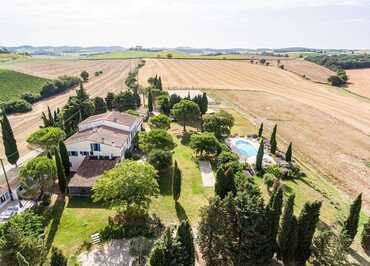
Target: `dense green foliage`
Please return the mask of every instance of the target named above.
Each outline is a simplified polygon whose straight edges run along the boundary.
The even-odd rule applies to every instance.
[[[171,167],[172,163],[172,153],[173,152],[164,150],[158,149],[154,149],[150,151],[148,155],[148,162],[152,165],[159,171],[163,171]]]
[[[218,139],[222,140],[228,137],[234,124],[234,119],[232,115],[222,110],[217,113],[209,115],[206,115],[203,120],[203,127],[204,131],[211,132],[213,132]]]
[[[175,161],[174,170],[173,168],[172,185],[172,190],[174,201],[177,202],[181,194],[182,175],[181,171],[178,166],[177,161]]]
[[[62,129],[58,128],[49,127],[47,128],[41,128],[35,132],[30,135],[27,139],[27,141],[29,144],[41,147],[47,150],[47,151],[51,151],[53,147],[58,146],[59,142],[64,140],[66,136],[65,132]]]
[[[350,207],[350,211],[348,217],[345,221],[342,230],[342,234],[349,240],[348,244],[351,245],[357,233],[358,229],[359,222],[361,210],[362,202],[362,194],[359,194],[355,200],[353,202]]]
[[[168,116],[171,114],[171,108],[169,99],[168,95],[161,95],[157,97],[156,102],[157,100],[157,105],[160,112],[165,115]]]
[[[239,162],[235,161],[234,162],[230,162],[223,164],[220,165],[217,170],[216,173],[215,194],[219,196],[222,200],[230,191],[234,196],[236,194],[237,188],[236,181],[236,177],[242,170],[242,168]]]
[[[105,100],[107,107],[107,108],[110,112],[113,108],[113,103],[115,96],[115,94],[111,92],[108,92],[106,98],[105,96]]]
[[[190,145],[196,152],[198,156],[202,157],[204,156],[209,157],[213,157],[219,154],[221,149],[221,145],[220,143],[213,133],[207,132],[201,132],[203,133],[196,134],[196,133],[191,135],[190,140]]]
[[[276,240],[279,228],[280,221],[280,217],[282,212],[283,198],[283,189],[279,188],[275,191],[274,191],[267,206],[269,214],[268,213],[269,219],[269,223],[270,227],[271,237],[274,243],[274,248],[273,252],[277,251],[277,245]]]
[[[64,169],[65,174],[67,179],[69,178],[70,174],[70,164],[71,166],[69,159],[68,153],[65,145],[63,141],[60,141],[59,144],[59,150],[60,154]]]
[[[137,100],[134,94],[129,90],[125,91],[123,91],[119,93],[114,97],[113,104],[113,108],[117,110],[118,111],[123,112],[131,109],[134,110],[137,108]]]
[[[285,154],[285,159],[287,162],[291,162],[292,160],[292,143],[290,143]]]
[[[258,131],[258,136],[260,139],[263,135],[263,123],[261,123]]]
[[[42,87],[40,92],[41,98],[45,98],[50,97],[59,93],[61,93],[70,89],[74,87],[80,83],[80,79],[76,77],[65,76],[61,76],[63,77],[60,77],[56,80],[49,82]]]
[[[340,54],[336,55],[314,55],[308,56],[304,59],[313,62],[326,67],[335,71],[338,69],[349,69],[362,68],[366,68],[370,67],[370,55],[366,54]]]
[[[183,126],[183,130],[186,131],[186,125],[193,122],[193,123],[198,121],[200,116],[200,111],[199,106],[195,103],[193,101],[184,99],[174,105],[171,111],[172,113],[176,118]]]
[[[171,120],[170,119],[168,116],[161,114],[158,115],[150,117],[148,122],[150,127],[153,128],[168,130],[170,127]]]
[[[172,137],[167,131],[160,129],[153,129],[148,132],[141,132],[139,135],[139,146],[141,150],[142,150],[147,154],[154,149],[158,149],[165,150],[169,151],[174,149],[176,144],[174,142]]]
[[[273,154],[275,154],[277,147],[277,141],[276,137],[277,131],[277,126],[275,123],[275,125],[272,132],[270,139],[270,152]]]
[[[25,191],[25,194],[31,197],[36,196],[40,191],[40,197],[42,196],[44,191],[52,185],[56,176],[56,169],[55,162],[51,159],[45,156],[40,156],[32,159],[25,164],[20,170],[20,174],[22,187]]]
[[[363,248],[366,252],[370,252],[370,217],[369,217],[367,222],[364,225],[363,231],[361,235],[361,244]]]
[[[12,217],[5,223],[0,225],[0,256],[2,265],[18,265],[17,255],[18,251],[29,265],[33,265],[37,266],[41,265],[45,258],[46,253],[44,239],[43,235],[44,231],[44,222],[43,218],[29,211],[28,211],[18,214]]]
[[[101,114],[107,112],[108,108],[107,109],[107,105],[105,101],[102,97],[95,97],[93,101],[94,103],[95,110],[94,114]]]
[[[117,210],[133,215],[139,215],[146,214],[150,204],[152,197],[156,197],[159,193],[159,189],[157,181],[157,174],[155,169],[151,164],[127,160],[126,160],[116,165],[113,169],[112,169],[104,173],[96,182],[92,189],[93,193],[92,197],[94,201],[100,201],[108,203],[110,206],[119,208]]]
[[[311,255],[312,250],[311,249],[313,237],[316,229],[316,226],[319,220],[321,206],[321,202],[316,201],[311,203],[306,201],[301,212],[298,218],[298,240],[295,257],[295,262],[300,266],[304,266]]]
[[[19,158],[19,154],[16,141],[14,135],[12,128],[8,119],[5,113],[4,114],[3,112],[1,121],[2,135],[3,143],[6,157],[9,163],[14,165],[15,164],[16,164]]]
[[[67,266],[68,262],[67,258],[62,254],[62,251],[55,247],[52,248],[52,249],[50,261],[50,266]]]
[[[217,161],[219,165],[224,164],[229,162],[238,161],[239,159],[238,155],[232,152],[227,150],[224,150],[218,155],[217,160]]]
[[[345,81],[343,79],[336,75],[332,75],[328,78],[328,82],[333,86],[339,87],[345,84]]]
[[[87,82],[89,78],[89,73],[88,72],[84,70],[84,72],[83,70],[80,74],[80,76],[84,82]]]
[[[56,146],[54,149],[54,155],[56,168],[57,172],[58,184],[60,192],[63,194],[67,191],[66,190],[67,183],[64,168],[61,158],[59,150]]]
[[[183,220],[178,227],[176,235],[177,240],[179,241],[182,247],[182,256],[184,263],[184,265],[191,266],[195,265],[195,252],[194,239],[191,226],[188,220]]]
[[[256,160],[256,169],[257,171],[261,171],[263,168],[263,164],[264,148],[264,143],[263,138],[260,142],[259,148],[257,153]]]
[[[149,90],[148,95],[148,112],[151,113],[153,112],[153,97],[152,90]]]

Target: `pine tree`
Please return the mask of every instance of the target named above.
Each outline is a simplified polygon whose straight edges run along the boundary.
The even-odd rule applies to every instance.
[[[5,111],[3,111],[3,117],[1,122],[3,143],[6,156],[9,163],[13,165],[15,164],[16,165],[19,158],[19,154],[16,141],[14,135],[12,128],[8,119],[5,113]]]
[[[286,152],[285,157],[285,158],[287,162],[291,162],[292,158],[292,143],[290,143]]]
[[[70,167],[71,163],[70,163],[68,154],[67,149],[63,141],[60,141],[59,144],[59,150],[62,162],[64,167],[64,171],[67,179],[69,179],[70,175]]]
[[[274,250],[278,249],[277,248],[276,242],[277,234],[279,229],[280,217],[282,212],[283,196],[283,190],[279,187],[276,192],[275,190],[272,196],[271,195],[270,201],[268,205],[269,213],[269,219],[270,225],[271,239],[275,245]]]
[[[89,95],[86,92],[83,86],[82,80],[80,83],[80,89],[76,91],[77,98],[80,103],[81,103],[89,99]]]
[[[367,223],[364,224],[363,233],[362,231],[361,240],[361,244],[365,252],[370,252],[370,218],[369,216]]]
[[[263,135],[263,123],[261,123],[258,131],[258,138],[261,138]]]
[[[275,124],[275,125],[272,132],[270,140],[270,150],[273,155],[276,152],[277,146],[276,134],[277,130],[277,124]]]
[[[350,211],[349,215],[347,219],[344,223],[342,230],[342,234],[346,236],[348,239],[348,245],[350,246],[352,243],[357,233],[358,229],[359,222],[362,203],[362,193],[357,196],[357,197],[353,202],[350,207]]]
[[[16,255],[18,266],[27,266],[31,265],[29,263],[20,252],[17,252]]]
[[[296,251],[295,256],[295,260],[298,266],[304,266],[311,255],[311,251],[312,241],[320,215],[321,202],[317,201],[311,202],[313,203],[307,202],[305,203],[299,217],[297,222],[298,226],[298,242]]]
[[[148,95],[148,112],[151,113],[153,112],[153,97],[152,92],[153,91],[149,90]]]
[[[220,165],[216,173],[215,194],[219,196],[222,200],[230,191],[234,196],[236,193],[236,187],[234,177],[236,173],[235,169],[236,165],[235,166],[233,162]]]
[[[175,202],[177,203],[179,198],[181,194],[181,186],[182,176],[181,171],[178,167],[177,161],[175,161],[175,163],[173,173],[173,197]]]
[[[59,152],[57,148],[54,149],[55,160],[57,171],[58,183],[60,191],[63,195],[66,191],[66,179],[64,169]]]
[[[183,248],[183,253],[184,265],[192,266],[195,265],[195,250],[192,229],[188,221],[182,220],[177,230],[177,236],[176,234],[177,239],[181,244]]]
[[[62,254],[61,250],[58,249],[54,247],[52,249],[52,253],[50,262],[50,266],[67,266],[68,262],[67,258]]]
[[[285,204],[284,211],[282,216],[280,230],[277,239],[278,248],[277,257],[279,260],[283,259],[284,261],[284,257],[287,257],[287,254],[291,254],[291,250],[287,250],[289,242],[291,237],[291,233],[292,221],[294,210],[294,205],[295,195],[291,194],[288,198]]]
[[[258,151],[256,158],[256,169],[257,171],[261,171],[263,166],[264,147],[264,145],[263,138],[260,142],[260,143]]]
[[[94,114],[101,114],[107,112],[107,105],[103,98],[101,97],[95,97],[94,100],[94,105],[95,111],[94,109]]]

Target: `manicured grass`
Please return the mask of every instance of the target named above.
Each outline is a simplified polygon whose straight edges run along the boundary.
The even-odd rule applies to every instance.
[[[7,102],[5,101],[20,99],[21,95],[27,92],[37,94],[39,94],[42,87],[48,80],[42,78],[29,75],[21,73],[15,71],[0,69],[0,102]]]
[[[94,203],[88,198],[76,198],[70,199],[66,198],[65,202],[59,200],[55,201],[53,209],[52,218],[49,223],[48,229],[47,242],[49,246],[55,246],[61,249],[66,256],[71,256],[77,252],[82,246],[85,241],[89,241],[91,235],[101,230],[107,224],[109,216],[114,214],[114,211],[103,207],[98,204]]]
[[[194,153],[191,148],[181,144],[180,136],[182,135],[182,131],[181,127],[173,123],[171,127],[171,132],[177,145],[174,151],[173,159],[177,161],[178,165],[182,172],[182,185],[181,194],[178,206],[175,206],[171,191],[171,176],[162,177],[162,186],[168,188],[162,192],[161,196],[153,201],[151,205],[151,212],[154,213],[161,218],[162,222],[166,224],[177,223],[178,221],[187,217],[189,218],[193,226],[196,226],[199,219],[199,211],[201,207],[207,205],[209,196],[210,198],[213,194],[213,188],[204,188],[202,185],[202,181],[200,171]]]

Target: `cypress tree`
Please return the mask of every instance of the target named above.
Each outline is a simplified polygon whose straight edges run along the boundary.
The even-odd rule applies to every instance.
[[[191,227],[188,220],[183,220],[180,224],[177,230],[177,236],[176,234],[177,239],[181,244],[183,248],[183,253],[184,265],[193,266],[195,263],[195,251],[193,235]]]
[[[16,253],[16,257],[18,265],[19,266],[27,266],[31,265],[29,263],[20,252],[18,252]]]
[[[292,222],[294,210],[294,205],[295,195],[291,194],[288,198],[285,204],[284,211],[282,216],[280,230],[277,239],[278,248],[277,257],[279,260],[283,259],[289,255],[287,254],[291,254],[291,250],[288,250],[289,244],[291,240]]]
[[[234,166],[235,168],[236,166],[232,164],[234,163],[226,163],[228,164],[223,164],[219,166],[216,173],[215,194],[219,196],[222,200],[231,191],[234,196],[236,193],[236,187],[234,178],[235,172]]]
[[[365,252],[370,252],[370,216],[366,224],[364,224],[363,233],[362,231],[361,240],[361,244]]]
[[[173,197],[175,202],[177,203],[181,193],[181,182],[182,176],[181,171],[178,167],[177,161],[175,161],[175,163],[173,173]]]
[[[270,140],[270,150],[273,155],[276,152],[277,146],[276,134],[277,130],[277,124],[275,124],[275,125],[272,132]]]
[[[55,160],[57,171],[58,182],[59,188],[61,193],[64,194],[66,190],[66,179],[64,169],[59,152],[57,148],[54,149]]]
[[[15,164],[16,165],[19,158],[19,154],[16,141],[14,135],[12,128],[8,119],[5,113],[5,111],[3,111],[3,117],[1,122],[3,143],[6,156],[9,163],[13,165]]]
[[[62,254],[61,250],[58,249],[54,247],[52,249],[52,253],[50,262],[50,266],[67,266],[68,262],[67,258]]]
[[[113,108],[113,102],[115,97],[114,93],[110,92],[109,91],[106,97],[105,96],[105,101],[107,105],[107,108],[110,112]]]
[[[292,158],[292,141],[289,145],[285,155],[285,158],[287,162],[291,162]]]
[[[201,106],[200,108],[201,114],[206,114],[208,110],[208,98],[206,93],[204,92],[201,99]]]
[[[298,226],[298,242],[295,254],[295,260],[298,266],[304,266],[311,255],[311,251],[312,241],[320,215],[321,202],[317,201],[311,202],[313,203],[307,202],[305,203],[299,217],[297,222]]]
[[[50,126],[53,126],[54,124],[54,118],[52,114],[49,106],[47,107],[48,111],[48,118]]]
[[[258,131],[258,138],[261,138],[263,135],[263,123],[261,123]]]
[[[157,84],[157,90],[158,88],[161,92],[163,90],[162,81],[160,76],[159,76]]]
[[[282,260],[284,263],[284,265],[295,265],[295,254],[298,244],[298,225],[296,216],[293,215],[291,219],[290,226],[290,230],[288,235],[289,239],[289,242],[288,240],[284,249],[284,253],[282,255]]]
[[[348,239],[348,245],[349,247],[352,243],[357,233],[358,229],[359,222],[362,203],[362,193],[357,196],[357,197],[353,202],[350,207],[350,211],[349,215],[347,219],[344,223],[342,230],[342,234],[346,236]]]
[[[70,176],[70,163],[68,153],[65,145],[63,141],[60,141],[59,144],[59,150],[62,162],[64,167],[64,171],[67,178],[68,180]]]
[[[260,142],[259,148],[258,151],[256,158],[256,167],[257,171],[261,171],[263,166],[264,147],[264,145],[263,138]]]
[[[276,240],[279,227],[280,217],[282,212],[283,196],[283,190],[279,187],[278,190],[274,192],[270,199],[270,201],[268,205],[269,215],[270,229],[271,235],[271,239],[274,245],[274,250],[278,249],[277,248]]]
[[[153,112],[153,96],[151,90],[149,90],[148,97],[148,112],[151,113]]]

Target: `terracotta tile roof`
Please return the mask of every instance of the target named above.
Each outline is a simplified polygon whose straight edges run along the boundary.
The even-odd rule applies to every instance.
[[[86,157],[81,164],[78,170],[71,179],[68,185],[69,188],[74,187],[85,187],[90,188],[94,185],[96,181],[104,172],[109,170],[113,168],[119,161],[118,159],[112,160],[101,160],[93,159]]]
[[[122,112],[113,111],[111,112],[107,112],[102,114],[91,116],[86,119],[79,124],[82,125],[93,122],[101,120],[105,120],[109,121],[123,125],[130,127],[131,127],[136,123],[142,120],[143,120],[143,118],[126,113]]]
[[[112,141],[116,147],[121,147],[127,144],[128,136],[127,132],[109,127],[103,126],[93,128],[75,133],[75,134],[68,138],[65,142],[67,144],[71,144],[80,142],[85,141],[90,141],[95,143],[99,143],[109,145],[113,145]]]

